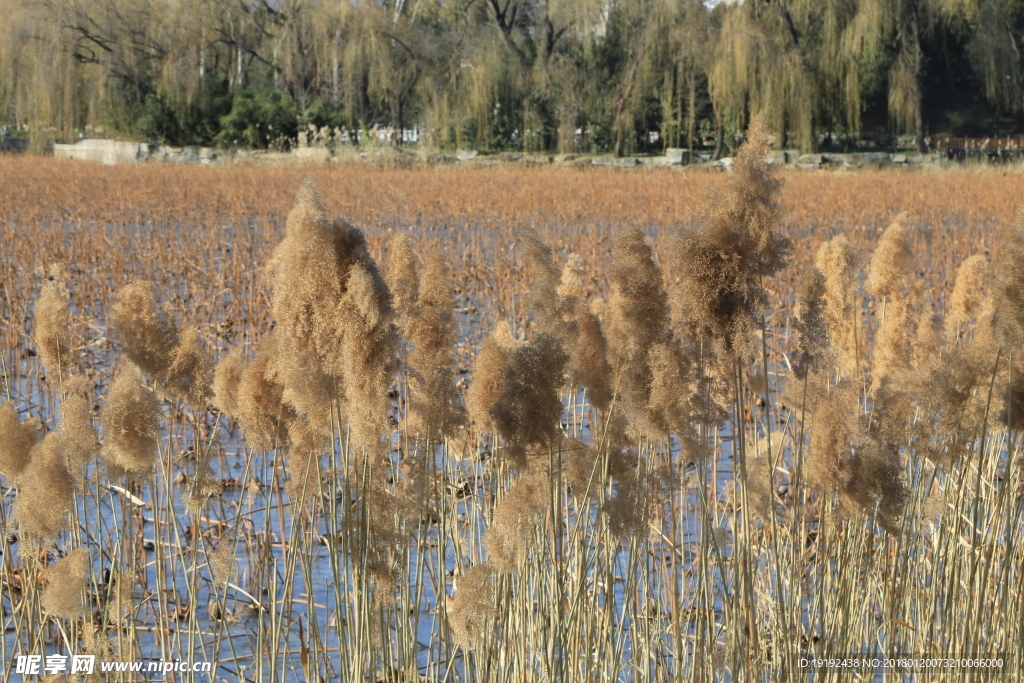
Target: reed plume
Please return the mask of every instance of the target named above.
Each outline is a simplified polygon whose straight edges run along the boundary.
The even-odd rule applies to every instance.
[[[471,649],[483,645],[488,634],[493,633],[497,616],[497,591],[495,570],[487,563],[477,565],[458,578],[458,583],[448,616],[452,629],[454,640],[464,648]]]
[[[507,321],[499,321],[490,337],[484,340],[476,359],[471,383],[467,392],[466,403],[470,419],[477,431],[497,434],[497,427],[491,410],[505,391],[506,379],[506,368],[513,353],[522,346],[523,342],[514,337]]]
[[[532,530],[546,510],[550,509],[553,480],[547,466],[548,459],[545,454],[544,463],[531,462],[509,492],[495,507],[491,526],[484,537],[489,565],[499,572],[515,572],[525,560],[531,542]]]
[[[128,473],[142,475],[152,470],[155,465],[158,452],[162,411],[160,402],[154,393],[143,384],[140,369],[132,363],[127,363],[117,372],[109,389],[100,419],[104,434],[102,455],[112,476],[122,470]]]
[[[573,495],[580,499],[587,495],[592,499],[597,499],[601,488],[603,487],[604,479],[599,471],[596,449],[575,438],[564,439],[560,450],[562,479],[567,485]]]
[[[58,377],[64,377],[69,373],[71,365],[69,296],[61,266],[52,265],[43,284],[40,297],[36,303],[34,322],[34,339],[40,359],[47,370]]]
[[[12,402],[8,401],[0,405],[0,472],[12,483],[17,484],[31,459],[31,451],[39,440],[41,426],[37,418],[31,417],[21,422]]]
[[[773,512],[774,498],[774,481],[772,477],[772,454],[760,447],[757,452],[748,456],[746,463],[746,476],[742,483],[746,490],[746,500],[752,512],[763,520],[770,520]],[[775,433],[773,441],[773,446],[777,441],[779,433]]]
[[[285,489],[291,501],[299,507],[319,496],[322,489],[323,480],[321,466],[323,439],[321,435],[308,427],[308,424],[301,420],[293,420],[288,427],[288,466],[289,478]]]
[[[956,342],[960,340],[963,329],[980,313],[984,297],[983,274],[988,269],[988,262],[985,256],[980,254],[975,254],[964,260],[958,268],[953,291],[950,299],[949,312],[946,318],[946,337],[950,340]]]
[[[528,343],[511,352],[506,366],[502,392],[489,410],[498,434],[508,444],[516,446],[552,445],[558,438],[563,410],[561,394],[568,357],[557,338],[547,333],[541,333]]]
[[[664,289],[662,275],[653,258],[653,252],[642,232],[635,228],[627,228],[616,237],[613,257],[609,265],[610,292],[605,307],[604,329],[624,407],[629,416],[634,436],[641,434],[664,436],[665,426],[651,410],[652,369],[649,363],[652,351],[657,346],[671,343],[672,339],[669,323],[668,297]],[[674,376],[680,370],[669,370]]]
[[[79,375],[72,375],[64,380],[64,397],[61,403],[57,433],[60,440],[60,445],[66,456],[69,469],[73,476],[78,489],[83,489],[85,469],[99,452],[99,437],[93,421],[90,397],[92,389],[92,382]]]
[[[531,288],[526,303],[529,310],[533,311],[536,317],[535,322],[536,331],[540,333],[546,332],[564,340],[568,333],[564,328],[567,323],[571,324],[571,319],[566,320],[561,306],[562,300],[558,293],[560,282],[560,274],[553,261],[552,249],[540,237],[533,228],[519,230],[518,236],[526,257],[535,270]]]
[[[43,593],[42,602],[43,609],[52,616],[72,620],[85,615],[85,607],[81,597],[85,590],[89,561],[89,552],[84,548],[76,548],[45,570],[46,587]]]
[[[448,270],[443,261],[435,256],[429,257],[421,279],[415,265],[407,237],[402,235],[393,250],[393,264],[397,269],[389,279],[390,286],[401,288],[401,305],[396,302],[399,326],[412,347],[408,352],[406,361],[409,379],[409,404],[407,420],[412,431],[426,434],[428,428],[437,436],[454,436],[466,420],[466,411],[456,381],[452,351],[455,345],[454,297],[452,293]]]
[[[817,486],[830,493],[844,488],[849,478],[849,462],[853,448],[859,439],[857,391],[850,381],[845,380],[835,385],[817,404],[811,417],[811,435],[807,459],[804,466],[808,482],[813,486]]]
[[[213,401],[214,405],[228,415],[237,415],[239,408],[239,388],[248,365],[248,361],[241,347],[237,347],[222,359],[215,367],[213,386]]]
[[[873,392],[877,388],[883,379],[895,371],[911,369],[914,357],[915,343],[914,325],[918,316],[916,301],[918,297],[916,291],[906,295],[893,298],[888,304],[886,314],[877,332],[872,358]]]
[[[781,216],[779,198],[781,183],[773,166],[763,161],[769,149],[767,121],[763,113],[753,118],[734,164],[734,171],[723,190],[710,193],[699,215],[700,229],[690,232],[677,231],[672,240],[672,264],[681,281],[673,295],[673,310],[679,329],[695,329],[697,338],[713,341],[721,357],[750,356],[757,351],[753,333],[768,302],[762,279],[773,276],[788,264],[792,248],[790,240],[776,232]]]
[[[215,548],[208,555],[208,566],[211,578],[215,584],[222,586],[226,583],[235,579],[237,572],[237,562],[232,541],[226,537],[221,539]]]
[[[856,289],[856,271],[852,249],[844,235],[841,234],[822,244],[816,255],[815,264],[825,277],[825,302],[824,317],[827,323],[829,338],[840,354],[839,371],[842,376],[852,376],[858,369],[861,343],[861,308]]]
[[[894,297],[899,295],[907,285],[913,274],[913,254],[907,238],[905,225],[907,218],[907,213],[900,213],[886,229],[871,259],[865,282],[865,291],[878,297]]]
[[[920,395],[922,416],[933,423],[933,430],[927,442],[929,458],[942,465],[950,466],[974,450],[973,441],[979,437],[985,417],[987,400],[987,390],[993,371],[995,352],[991,345],[975,340],[964,349],[962,345],[942,354],[940,360],[928,369],[921,381]]]
[[[921,307],[915,333],[915,341],[913,366],[917,370],[922,370],[934,364],[940,356],[943,344],[943,318],[935,312],[933,304],[925,303]]]
[[[666,490],[673,478],[673,473],[659,470],[646,471],[642,468],[629,467],[616,475],[617,481],[613,493],[600,508],[601,513],[606,516],[611,538],[620,540],[645,534],[661,502],[665,500]],[[623,468],[624,462],[618,466]]]
[[[829,354],[830,346],[827,323],[825,317],[826,302],[825,298],[827,291],[825,276],[818,268],[812,267],[804,277],[798,301],[798,310],[796,319],[793,324],[798,334],[797,351],[793,364],[793,375],[800,380],[805,380],[810,373],[821,372]]]
[[[258,450],[270,450],[287,447],[288,442],[288,426],[298,419],[295,409],[284,401],[285,388],[276,370],[279,351],[278,334],[275,329],[260,342],[255,359],[244,364],[236,392],[236,415],[242,426],[246,440],[251,447]],[[242,364],[238,361],[230,361],[237,367],[228,366],[224,372],[236,372]]]
[[[415,305],[419,298],[419,280],[411,240],[408,234],[403,232],[396,235],[391,241],[390,259],[387,284],[392,296],[394,309],[401,318],[413,318]]]
[[[288,218],[285,237],[275,248],[268,266],[273,290],[271,309],[277,324],[279,352],[274,362],[285,390],[285,399],[300,415],[321,431],[327,426],[323,414],[315,409],[330,398],[324,395],[333,378],[343,390],[351,442],[358,454],[378,451],[387,428],[388,391],[397,368],[398,336],[388,287],[369,254],[363,232],[342,219],[329,222],[323,202],[309,181],[299,190],[295,205]]]
[[[52,541],[69,526],[69,514],[73,499],[74,483],[56,432],[50,432],[33,447],[30,460],[19,483],[18,495],[14,505],[14,514],[24,541],[32,541],[21,547],[21,553],[27,557],[29,547],[40,541]]]
[[[162,377],[173,357],[173,351],[179,340],[179,332],[173,320],[167,311],[158,311],[151,283],[140,280],[135,280],[117,291],[110,312],[110,331],[121,343],[125,354],[134,365],[153,378]]]
[[[1002,233],[1002,255],[998,265],[999,274],[993,289],[996,306],[992,324],[995,342],[1007,350],[1016,351],[1024,344],[1024,204],[1017,207],[1013,221]]]
[[[856,449],[849,463],[849,474],[840,499],[842,506],[849,511],[858,511],[874,519],[889,534],[898,536],[902,528],[903,519],[911,494],[904,480],[903,469],[899,458],[898,445],[869,440],[864,445]]]
[[[161,391],[166,395],[188,401],[194,408],[204,408],[208,399],[212,396],[211,386],[212,374],[209,361],[202,344],[198,330],[193,326],[185,330],[172,350],[170,360],[163,374],[156,378]]]
[[[151,284],[137,279],[119,290],[111,310],[110,323],[112,333],[121,341],[124,352],[130,361],[153,379],[157,392],[166,397],[182,399],[197,408],[203,408],[211,393],[210,389],[211,375],[209,363],[197,329],[191,326],[181,335],[169,311],[157,311]]]
[[[570,357],[568,370],[570,384],[584,386],[591,404],[600,411],[606,411],[612,400],[612,370],[609,360],[608,345],[599,319],[589,308],[582,279],[583,261],[577,254],[571,254],[561,274],[557,294],[563,313],[575,325],[562,328],[570,334],[563,340]]]

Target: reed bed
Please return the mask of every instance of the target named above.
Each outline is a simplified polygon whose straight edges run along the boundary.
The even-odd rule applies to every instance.
[[[766,134],[756,121],[732,173],[526,168],[111,167],[0,157],[1,463],[3,662],[28,654],[95,654],[106,660],[154,659],[215,662],[212,674],[168,673],[171,680],[589,681],[808,680],[801,656],[896,659],[895,667],[818,668],[813,680],[1016,680],[1024,662],[1019,440],[1024,312],[1024,226],[1019,173],[997,171],[786,173],[762,164]],[[922,668],[905,657],[1001,659],[997,669]]]

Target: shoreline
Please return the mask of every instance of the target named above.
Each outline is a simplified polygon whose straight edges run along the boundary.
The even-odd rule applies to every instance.
[[[611,155],[508,152],[486,153],[468,149],[445,151],[410,150],[383,145],[329,147],[301,147],[288,151],[229,149],[194,146],[175,147],[145,143],[95,139],[86,139],[73,144],[53,144],[52,154],[24,155],[95,162],[105,165],[150,164],[218,165],[222,164],[324,166],[365,164],[383,166],[412,167],[452,166],[460,167],[529,166],[550,166],[576,168],[591,167],[634,169],[668,168],[674,170],[690,168],[717,171],[731,171],[733,156],[712,160],[710,154],[690,154],[688,149],[670,148],[662,155],[638,155],[615,157]],[[926,153],[873,151],[842,153],[817,153],[803,154],[794,150],[775,150],[766,155],[765,162],[787,169],[806,170],[849,170],[891,168],[953,168],[990,167],[995,169],[1024,168],[1024,153],[1017,149],[938,150]]]

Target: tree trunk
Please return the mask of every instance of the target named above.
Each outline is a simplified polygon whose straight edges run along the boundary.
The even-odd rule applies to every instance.
[[[696,135],[696,70],[695,65],[691,62],[688,86],[688,111],[687,134],[688,146],[691,158],[695,151],[694,139]]]
[[[720,159],[723,150],[724,134],[724,124],[720,111],[716,110],[715,112],[716,128],[716,142],[713,156],[713,160],[716,161]]]

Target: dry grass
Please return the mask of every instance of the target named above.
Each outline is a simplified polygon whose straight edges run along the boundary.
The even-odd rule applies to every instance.
[[[0,512],[15,532],[2,543],[3,659],[52,651],[215,661],[227,680],[674,681],[805,679],[795,655],[1004,654],[996,680],[1016,680],[1024,650],[1019,435],[1024,399],[1020,358],[1020,173],[994,171],[781,173],[761,165],[757,131],[732,176],[700,171],[521,168],[98,167],[50,160],[0,157],[0,372],[0,472],[6,487]]]

